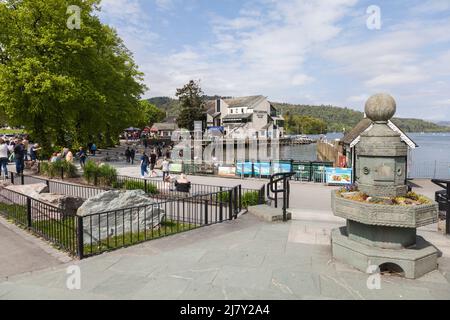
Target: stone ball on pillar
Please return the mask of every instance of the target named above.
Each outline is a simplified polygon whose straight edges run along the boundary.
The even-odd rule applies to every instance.
[[[366,103],[365,110],[366,116],[370,119],[375,122],[386,122],[394,116],[396,112],[396,103],[394,99],[391,95],[384,93],[379,93],[381,94],[376,94],[370,97]]]

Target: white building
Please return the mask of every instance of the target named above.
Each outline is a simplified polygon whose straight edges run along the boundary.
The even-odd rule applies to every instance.
[[[269,102],[265,96],[253,96],[228,99],[218,99],[207,102],[207,123],[208,127],[223,127],[227,136],[235,138],[246,136],[266,137],[275,138],[283,135],[284,131],[284,119],[275,108]]]

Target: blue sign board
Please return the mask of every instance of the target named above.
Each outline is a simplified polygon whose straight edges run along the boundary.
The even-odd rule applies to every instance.
[[[255,163],[254,166],[254,171],[256,176],[270,176],[271,168],[270,163],[268,162],[261,162],[259,163]]]
[[[238,162],[236,166],[236,174],[239,175],[243,175],[241,174],[248,175],[252,175],[253,173],[252,163],[251,162],[247,162],[243,163],[242,162]]]
[[[346,169],[340,168],[326,168],[326,180],[328,184],[339,185],[345,185],[352,184],[352,169],[350,168]]]
[[[273,166],[273,172],[274,174],[279,173],[287,173],[292,172],[292,170],[291,163],[286,163],[280,162],[282,163],[274,163]]]

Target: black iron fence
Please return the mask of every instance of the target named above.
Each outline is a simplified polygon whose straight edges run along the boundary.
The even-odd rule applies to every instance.
[[[450,234],[450,180],[447,180],[433,179],[432,182],[443,189],[444,190],[437,191],[435,195],[435,200],[439,205],[439,210],[444,216],[446,221],[445,228],[445,232],[447,235]]]
[[[66,251],[81,258],[155,239],[234,219],[248,206],[265,202],[264,190],[243,189],[239,186],[233,187],[207,186],[197,185],[195,191],[199,194],[191,195],[187,194],[183,197],[173,197],[159,201],[147,206],[122,209],[88,215],[84,217],[69,215],[62,209],[8,189],[0,189],[0,214],[46,239]],[[45,181],[52,192],[76,196],[88,197],[89,192],[98,193],[104,190],[82,185],[77,185],[30,176],[12,177],[14,184],[27,184]]]
[[[51,205],[32,198],[28,196],[6,189],[0,189],[0,214],[6,218],[37,234],[56,245],[61,249],[76,255],[77,241],[77,222],[74,216],[66,216],[64,211],[60,208]]]
[[[100,188],[92,186],[76,184],[49,179],[43,177],[23,175],[19,176],[15,176],[13,172],[10,175],[10,182],[15,185],[22,185],[42,183],[46,184],[48,188],[50,193],[60,194],[84,199],[88,199],[97,195],[105,191],[105,189]]]

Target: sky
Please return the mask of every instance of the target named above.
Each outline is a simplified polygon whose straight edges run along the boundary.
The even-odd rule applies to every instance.
[[[134,57],[149,89],[144,97],[165,96],[174,97],[176,90],[192,79],[199,80],[203,91],[209,95],[233,96],[266,95],[270,101],[319,105],[324,104],[363,110],[365,102],[373,93],[388,92],[397,100],[397,116],[433,120],[450,120],[450,0],[398,0],[394,1],[362,0],[103,0],[99,15],[102,21],[115,28]]]

